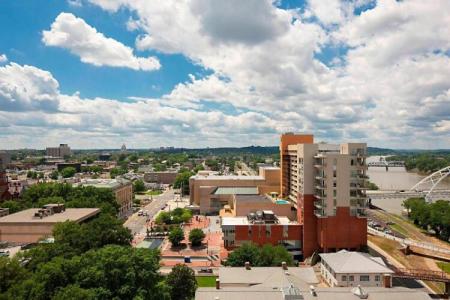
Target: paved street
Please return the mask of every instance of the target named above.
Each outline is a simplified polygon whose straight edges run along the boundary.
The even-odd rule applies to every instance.
[[[140,233],[146,233],[146,227],[145,227],[147,220],[151,220],[168,202],[174,198],[174,193],[173,188],[165,191],[162,195],[153,196],[153,201],[149,204],[142,208],[143,211],[147,211],[148,216],[138,216],[137,212],[128,218],[124,225],[125,226],[130,229],[133,235]]]

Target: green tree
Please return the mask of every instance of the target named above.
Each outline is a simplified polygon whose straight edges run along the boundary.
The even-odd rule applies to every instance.
[[[170,288],[171,299],[184,300],[189,300],[194,298],[197,287],[197,283],[195,277],[195,273],[192,269],[185,265],[177,264],[168,275],[166,280],[167,284]]]
[[[184,171],[184,172],[177,174],[177,175],[174,182],[174,188],[183,188],[183,194],[189,194],[189,180],[192,175],[194,175],[192,172],[188,171]]]
[[[75,285],[72,284],[68,285],[63,288],[58,289],[54,296],[53,295],[52,300],[91,300],[98,299],[98,292],[100,292],[93,289],[86,289],[82,288],[78,285]]]
[[[282,245],[274,246],[267,244],[261,247],[251,243],[245,243],[240,247],[233,251],[229,256],[227,260],[227,264],[231,266],[244,266],[245,262],[249,262],[252,266],[280,266],[282,262],[286,262],[289,266],[295,264],[292,257],[289,253]]]
[[[64,297],[72,294],[69,299],[80,299],[83,294],[88,299],[127,299],[170,300],[170,291],[159,272],[159,254],[158,250],[138,249],[127,246],[108,245],[99,249],[94,249],[71,258],[57,257],[48,262],[39,264],[31,277],[8,290],[6,299],[68,299]],[[73,293],[81,293],[79,297]]]
[[[73,167],[65,167],[65,168],[61,170],[61,174],[63,177],[64,178],[68,178],[73,177],[76,173],[76,169]]]
[[[196,229],[192,229],[189,234],[189,240],[194,247],[199,246],[202,244],[204,237],[205,239],[205,235],[204,233],[201,229],[195,228]]]
[[[51,172],[49,176],[51,179],[56,180],[58,179],[59,173],[57,170],[55,170]]]
[[[250,243],[244,243],[238,248],[231,252],[227,260],[227,264],[231,266],[244,266],[246,261],[248,262],[252,265],[256,265],[259,255],[259,251],[258,247],[254,244]]]
[[[27,270],[21,266],[17,258],[0,257],[0,295],[4,293],[12,286],[17,284],[27,278],[29,274]]]
[[[145,185],[143,181],[144,180],[135,180],[133,184],[133,188],[134,192],[139,193],[139,192],[143,192],[147,189],[145,189]]]
[[[184,234],[183,230],[179,227],[174,227],[170,232],[168,237],[170,242],[171,242],[172,246],[176,247],[180,245],[181,241],[185,240],[184,239]]]
[[[110,177],[113,178],[118,177],[116,176],[122,175],[128,172],[127,171],[125,168],[119,167],[121,168],[112,168],[110,171]]]
[[[23,207],[21,203],[17,201],[11,200],[10,200],[3,202],[1,205],[2,208],[8,208],[10,214],[17,212],[23,209]]]
[[[257,264],[259,266],[280,266],[284,261],[289,265],[293,265],[294,263],[292,256],[284,247],[280,245],[274,246],[270,244],[266,244],[260,248]]]

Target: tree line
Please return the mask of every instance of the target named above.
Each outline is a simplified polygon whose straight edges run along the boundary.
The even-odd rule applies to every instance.
[[[436,236],[445,241],[449,241],[450,237],[450,201],[440,200],[428,204],[423,198],[411,198],[404,201],[403,206],[407,209],[409,218],[417,225],[426,230],[432,229],[436,234]]]

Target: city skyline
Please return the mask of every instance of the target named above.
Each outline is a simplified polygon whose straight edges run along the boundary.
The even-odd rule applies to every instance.
[[[435,0],[431,2],[382,0],[329,1],[265,0],[215,2],[206,0],[149,2],[133,0],[69,0],[65,1],[2,1],[0,8],[0,149],[39,148],[67,143],[74,149],[117,149],[124,143],[131,149],[171,146],[187,148],[259,146],[275,146],[282,132],[313,133],[320,142],[365,141],[369,146],[398,149],[450,149],[450,2]]]

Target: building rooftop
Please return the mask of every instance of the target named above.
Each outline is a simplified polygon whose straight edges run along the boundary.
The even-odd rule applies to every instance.
[[[273,286],[254,286],[252,287],[222,287],[218,290],[214,288],[198,288],[196,293],[195,300],[210,300],[214,299],[227,300],[284,300],[282,289],[289,286],[280,288]],[[364,287],[364,291],[369,295],[368,299],[375,300],[431,300],[428,294],[421,290],[398,287],[391,288],[375,287]],[[353,293],[352,288],[346,287],[336,287],[330,288],[315,288],[315,294],[314,296],[308,288],[298,288],[299,295],[294,298],[288,298],[286,299],[323,300],[357,300],[361,298]]]
[[[247,180],[264,180],[264,177],[260,176],[252,176],[234,175],[195,175],[190,177],[194,179],[209,180],[242,180],[240,181]]]
[[[236,216],[238,217],[222,217],[222,222],[221,224],[226,226],[229,225],[254,225],[254,224],[250,222],[246,216],[242,217],[240,216]],[[298,222],[294,221],[290,221],[288,217],[282,216],[277,216],[277,218],[278,222],[275,223],[271,222],[267,222],[267,224],[267,225],[271,224],[282,225],[291,225],[298,224]],[[258,223],[258,225],[262,225],[266,224],[266,223]]]
[[[271,198],[264,195],[254,194],[250,195],[246,194],[236,194],[235,199],[237,203],[252,203],[256,202],[260,203],[265,202],[272,202]]]
[[[378,257],[372,257],[368,254],[359,252],[351,252],[344,250],[334,253],[327,253],[319,254],[321,258],[334,272],[339,273],[395,273],[387,267],[382,258]]]
[[[85,179],[73,185],[77,186],[75,185],[88,186],[92,186],[98,188],[106,188],[115,189],[119,187],[130,183],[130,181],[122,179]]]
[[[258,193],[258,188],[256,187],[219,187],[211,194],[218,195],[257,195]]]
[[[312,267],[289,267],[286,271],[281,267],[251,267],[250,271],[244,267],[219,267],[219,276],[221,285],[226,286],[248,286],[267,287],[271,288],[276,287],[279,289],[285,286],[289,286],[291,283],[298,287],[302,286],[306,288],[312,284],[318,284],[319,282]]]
[[[29,209],[5,216],[0,218],[0,224],[9,223],[52,223],[63,222],[67,220],[73,221],[80,222],[93,216],[98,214],[101,210],[98,208],[69,208],[62,212],[43,217],[44,218],[35,217],[35,214],[40,210],[37,208],[32,208],[34,209]]]

